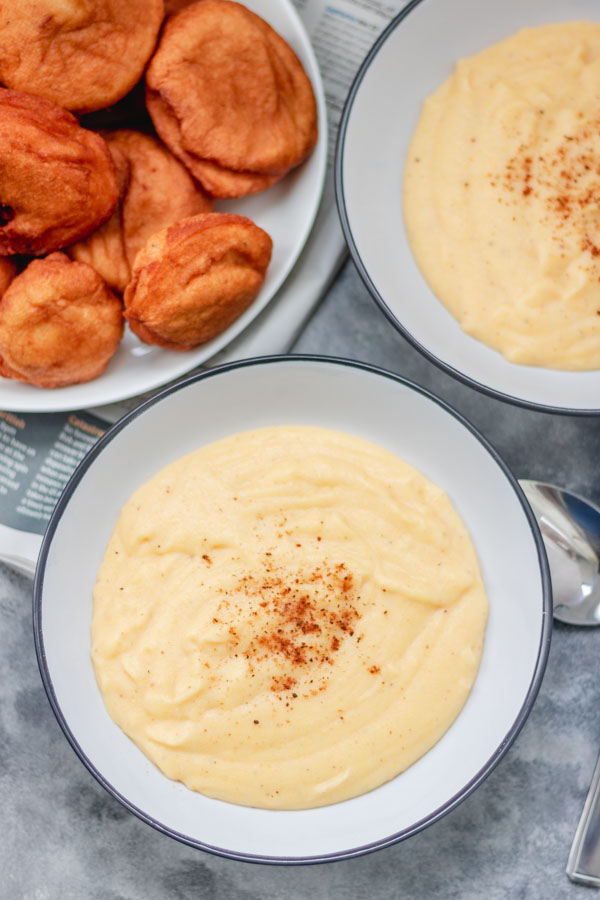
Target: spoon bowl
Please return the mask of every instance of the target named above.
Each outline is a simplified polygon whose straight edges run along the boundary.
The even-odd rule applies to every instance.
[[[534,513],[541,531],[550,566],[553,598],[553,615],[555,619],[568,624],[582,626],[600,625],[600,509],[588,500],[559,487],[538,481],[520,480],[520,484]]]

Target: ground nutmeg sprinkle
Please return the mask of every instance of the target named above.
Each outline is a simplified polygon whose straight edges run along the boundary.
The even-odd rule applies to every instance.
[[[540,201],[541,222],[551,228],[553,241],[563,248],[566,240],[574,241],[580,250],[591,255],[590,265],[597,269],[595,275],[600,281],[600,267],[596,261],[600,254],[600,224],[598,213],[600,198],[600,157],[598,151],[600,127],[600,119],[586,121],[581,111],[578,115],[579,125],[563,135],[557,144],[539,152],[534,152],[525,144],[521,144],[517,151],[509,160],[503,173],[489,176],[491,185],[501,187],[506,202],[520,203],[524,200],[535,199]],[[547,114],[540,108],[536,113],[541,120]]]
[[[360,616],[355,580],[343,562],[318,565],[293,571],[278,566],[269,552],[264,557],[259,572],[240,575],[233,590],[222,589],[223,596],[218,605],[214,621],[228,626],[230,647],[233,653],[246,659],[252,675],[267,660],[277,668],[270,678],[270,689],[276,694],[290,693],[295,700],[294,688],[302,682],[304,692],[313,695],[327,686],[327,668],[331,666],[344,641],[358,638],[355,628]]]

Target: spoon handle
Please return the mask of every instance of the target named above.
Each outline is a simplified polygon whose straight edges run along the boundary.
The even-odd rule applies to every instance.
[[[588,885],[600,887],[600,757],[599,757],[570,852],[566,872],[571,880]]]

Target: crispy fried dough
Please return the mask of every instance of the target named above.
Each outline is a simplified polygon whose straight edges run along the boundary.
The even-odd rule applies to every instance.
[[[261,18],[234,0],[199,0],[168,19],[146,75],[146,103],[158,134],[210,194],[219,197],[238,197],[261,191],[278,181],[310,154],[316,143],[318,131],[316,104],[312,86],[298,58],[287,42]]]
[[[132,279],[125,292],[125,316],[132,330],[142,341],[177,350],[188,350],[217,336],[237,319],[256,297],[262,285],[271,256],[272,242],[268,234],[245,216],[222,213],[208,213],[186,219],[153,236],[136,258]]]
[[[128,160],[118,147],[108,146],[115,165],[119,196],[119,200],[110,218],[99,228],[94,231],[84,239],[64,249],[73,260],[89,264],[112,288],[121,294],[131,277],[131,270],[125,251],[122,222],[123,201],[126,196],[131,176],[131,168]]]
[[[114,165],[105,142],[100,136],[80,127],[75,117],[57,105],[29,94],[0,89],[0,254],[22,254],[40,255],[58,249],[83,237],[101,224],[111,215],[119,197]]]
[[[0,84],[8,88],[30,92],[79,113],[98,109],[111,105],[124,96],[138,81],[154,49],[164,13],[163,0],[95,0],[89,3],[82,0],[0,0]]]
[[[165,12],[165,16],[169,16],[174,14],[178,12],[182,9],[188,6],[197,1],[198,0],[165,0],[164,5]]]
[[[47,388],[53,388],[87,381],[102,373],[117,348],[123,332],[122,304],[94,270],[86,264],[72,261],[63,253],[54,253],[44,259],[32,261],[11,283],[0,301],[0,375]]]
[[[7,257],[0,257],[0,299],[17,273],[17,267],[11,259]]]
[[[126,254],[129,264],[133,266],[135,257],[153,234],[182,219],[213,210],[213,201],[193,179],[185,168],[160,141],[142,133],[123,129],[106,136],[110,149],[117,147],[129,161],[131,173],[127,193],[123,203],[123,230]]]
[[[83,241],[67,249],[71,257],[89,263],[116,290],[122,293],[131,277],[131,271],[136,255],[154,233],[182,219],[211,210],[213,202],[193,179],[183,165],[156,138],[131,130],[124,129],[104,134],[116,166],[120,185],[120,200],[117,209],[109,221]]]

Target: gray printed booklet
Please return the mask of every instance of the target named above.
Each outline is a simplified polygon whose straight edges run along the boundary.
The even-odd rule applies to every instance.
[[[90,411],[54,413],[20,413],[0,411],[0,559],[25,574],[32,575],[44,531],[58,499],[74,470],[97,440],[111,424]]]

